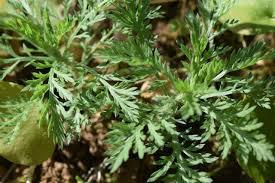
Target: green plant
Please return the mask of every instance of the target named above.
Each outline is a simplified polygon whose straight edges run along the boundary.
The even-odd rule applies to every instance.
[[[162,16],[158,7],[152,8],[149,0],[129,0],[113,1],[114,8],[109,11],[110,0],[77,0],[78,11],[70,11],[73,4],[71,0],[63,1],[63,15],[49,10],[47,3],[41,8],[41,1],[22,0],[24,1],[11,0],[16,13],[1,13],[0,27],[15,32],[20,36],[14,38],[6,34],[1,35],[1,46],[10,56],[1,59],[3,79],[16,68],[30,66],[34,67],[33,77],[27,81],[24,89],[34,93],[29,101],[42,103],[40,122],[47,122],[49,136],[61,147],[79,135],[82,126],[88,124],[90,115],[99,110],[106,119],[115,118],[117,122],[111,128],[106,141],[109,146],[106,163],[111,167],[111,172],[115,171],[128,159],[130,154],[136,154],[141,159],[148,155],[155,155],[158,170],[152,174],[148,181],[153,182],[161,178],[169,182],[212,182],[209,174],[201,169],[202,165],[215,162],[218,158],[225,159],[233,151],[240,162],[246,166],[251,155],[259,162],[275,161],[272,151],[273,147],[260,131],[261,123],[254,112],[255,107],[270,108],[274,89],[273,80],[258,81],[251,75],[235,77],[231,73],[251,66],[260,60],[268,59],[272,53],[263,43],[256,43],[243,49],[233,50],[230,46],[215,45],[215,38],[219,36],[237,20],[228,20],[221,24],[217,22],[234,4],[234,0],[202,0],[199,4],[199,14],[190,13],[186,19],[190,34],[191,48],[182,43],[178,45],[187,58],[181,64],[187,75],[186,78],[180,78],[163,59],[154,45],[156,38],[151,32],[151,20]],[[113,23],[113,28],[101,36],[100,42],[89,44],[97,33],[92,27],[96,23],[104,20],[108,15]],[[157,94],[149,101],[141,100],[139,95],[142,91],[136,85],[149,78],[151,82],[148,90]],[[14,51],[8,41],[14,39],[19,40],[23,48],[18,54]],[[114,31],[123,32],[127,37],[123,42],[110,37]],[[97,67],[90,67],[91,58],[100,58],[103,62]],[[218,150],[210,151],[204,146],[210,144],[215,141],[219,146]],[[77,60],[72,51],[77,47],[82,49],[81,59]],[[0,136],[11,142],[11,135],[6,135],[0,130]],[[16,123],[10,123],[6,120],[9,127],[14,129],[16,135]],[[108,71],[115,66],[119,69],[112,72]],[[0,123],[0,129],[5,129],[4,123]],[[127,66],[119,68],[122,63]],[[157,154],[164,154],[160,158]]]
[[[105,11],[112,2],[108,0],[103,1],[99,0],[88,1],[86,0],[79,0],[76,5],[72,0],[63,1],[61,6],[63,14],[54,5],[54,1],[46,1],[48,2],[27,0],[21,1],[9,0],[9,11],[1,12],[0,27],[5,31],[1,34],[0,41],[0,48],[7,56],[0,57],[1,71],[1,80],[5,79],[10,73],[17,69],[21,70],[28,67],[33,69],[31,78],[23,81],[25,86],[23,90],[32,93],[29,100],[21,100],[15,98],[18,107],[27,106],[31,103],[38,103],[42,105],[37,112],[39,115],[37,120],[39,126],[46,126],[48,136],[51,137],[53,142],[61,147],[79,136],[82,126],[88,124],[90,115],[97,111],[104,110],[103,106],[112,106],[110,111],[118,115],[124,115],[128,118],[135,118],[138,113],[134,104],[137,93],[135,87],[127,87],[130,82],[125,79],[116,77],[116,75],[105,73],[102,69],[89,67],[90,62],[94,57],[94,53],[101,44],[109,40],[115,28],[101,34],[101,29],[93,29],[94,25],[105,20],[106,16]],[[9,120],[6,116],[6,109],[1,113],[0,134],[2,141],[9,144],[13,150],[11,153],[21,153],[19,152],[12,152],[17,150],[16,145],[20,135],[19,123],[25,126],[31,125],[32,120],[23,118],[17,118],[17,120]],[[16,160],[9,158],[10,160],[24,164],[30,164],[22,160],[26,159],[24,152]],[[20,45],[20,50],[17,51],[9,41],[17,41]],[[80,50],[80,59],[76,56],[75,49]],[[102,36],[99,40],[93,44],[95,36]],[[22,115],[26,113],[24,110],[19,110],[17,115]],[[1,155],[8,157],[6,152],[0,152]],[[108,84],[113,80],[116,84]],[[79,7],[79,10],[71,10],[77,7]],[[11,31],[17,34],[7,34]]]
[[[275,6],[275,2],[271,0],[272,1],[252,0],[237,0],[234,6],[222,17],[221,16],[221,21],[225,21],[228,19],[238,19],[238,23],[232,26],[231,30],[238,32],[240,34],[247,35],[263,33],[272,32],[274,31],[275,22],[274,24]]]
[[[93,91],[97,90],[97,96],[101,91],[102,95],[98,97],[97,103],[103,102],[107,96],[102,93],[114,88],[110,85],[101,84],[111,76],[99,75],[95,69],[87,67],[87,62],[91,57],[94,51],[101,42],[109,38],[110,33],[104,34],[99,42],[93,45],[88,44],[97,33],[91,27],[96,23],[105,19],[105,15],[103,11],[112,1],[88,1],[84,0],[78,1],[79,11],[70,12],[70,8],[74,5],[72,1],[64,1],[62,6],[64,12],[62,15],[53,9],[49,10],[49,5],[40,1],[9,1],[15,11],[6,12],[1,14],[0,25],[2,29],[15,31],[19,36],[12,37],[4,33],[1,37],[1,48],[9,54],[11,58],[2,58],[1,63],[5,68],[1,70],[3,79],[18,66],[23,67],[31,66],[35,68],[32,79],[27,81],[25,89],[34,92],[30,100],[34,102],[40,102],[44,105],[41,111],[40,121],[47,121],[49,135],[53,137],[54,142],[62,146],[65,143],[69,143],[75,134],[79,134],[82,125],[87,124],[88,120],[87,112],[95,111],[99,105],[94,104],[86,108],[82,107],[85,103],[86,93],[93,97]],[[23,49],[17,54],[8,42],[13,39],[18,40],[23,45]],[[74,56],[72,50],[78,47],[84,50],[81,56],[79,63]]]
[[[272,52],[266,48],[264,43],[256,43],[246,48],[235,50],[228,46],[216,46],[214,40],[218,36],[228,27],[237,22],[236,20],[228,20],[222,25],[218,25],[218,20],[234,5],[234,1],[221,1],[217,0],[200,2],[200,14],[190,13],[186,19],[190,33],[192,47],[188,47],[181,43],[180,48],[187,58],[182,64],[188,76],[183,79],[179,78],[163,61],[157,49],[153,47],[154,39],[153,35],[148,33],[151,27],[149,21],[153,16],[158,17],[156,9],[151,9],[147,0],[127,1],[117,6],[112,14],[113,22],[117,22],[128,36],[126,41],[114,41],[99,53],[100,57],[110,63],[116,64],[122,62],[127,62],[131,71],[130,79],[153,77],[150,90],[162,92],[156,96],[148,103],[139,101],[140,111],[140,117],[138,121],[125,120],[114,125],[108,136],[107,142],[111,147],[108,152],[110,164],[113,172],[125,161],[129,158],[129,153],[135,153],[140,157],[165,151],[164,155],[155,162],[161,168],[153,174],[148,181],[153,182],[162,177],[173,182],[211,182],[208,174],[200,170],[199,165],[213,162],[218,159],[203,149],[206,142],[214,138],[219,144],[220,157],[225,160],[232,150],[236,153],[238,160],[244,164],[248,163],[249,156],[254,156],[259,161],[274,161],[272,150],[273,146],[266,141],[265,137],[259,130],[262,125],[253,112],[257,105],[264,108],[270,108],[270,102],[269,98],[273,96],[274,85],[272,80],[268,81],[258,81],[252,76],[234,77],[229,74],[253,65],[260,60],[267,59]]]
[[[0,155],[11,161],[15,163],[27,165],[37,165],[41,163],[47,159],[51,156],[54,150],[54,144],[49,136],[48,136],[46,123],[45,121],[39,125],[37,122],[39,119],[39,111],[42,106],[40,103],[35,103],[30,101],[31,93],[29,92],[21,92],[22,86],[17,85],[17,84],[0,81],[0,120],[1,125],[0,148]]]

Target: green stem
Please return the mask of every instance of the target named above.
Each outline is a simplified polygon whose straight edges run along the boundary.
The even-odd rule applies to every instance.
[[[32,183],[33,179],[34,172],[36,168],[36,165],[32,166],[30,166],[27,176],[27,178],[26,183]]]

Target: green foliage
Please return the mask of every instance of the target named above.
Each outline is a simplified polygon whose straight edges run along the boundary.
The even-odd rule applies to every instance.
[[[141,159],[149,155],[163,154],[161,157],[155,156],[155,163],[158,170],[152,174],[148,181],[153,182],[162,179],[167,182],[200,182],[207,183],[212,181],[208,174],[201,167],[208,163],[212,163],[217,160],[218,156],[222,159],[227,158],[234,151],[242,165],[248,165],[250,157],[255,158],[259,162],[271,162],[275,160],[272,152],[273,146],[267,141],[265,135],[260,132],[261,124],[254,112],[257,107],[271,108],[271,99],[274,94],[274,82],[273,78],[266,80],[256,80],[252,75],[246,76],[231,76],[232,72],[247,68],[253,65],[258,61],[268,58],[271,53],[266,47],[264,43],[256,43],[245,48],[234,50],[230,46],[215,45],[215,38],[223,33],[227,27],[238,22],[234,20],[227,20],[221,26],[218,21],[234,4],[235,0],[200,0],[198,15],[190,12],[186,18],[186,22],[190,35],[191,46],[181,42],[179,46],[186,59],[182,63],[187,75],[185,79],[180,78],[168,65],[154,46],[156,39],[152,34],[150,20],[161,17],[159,7],[151,8],[149,0],[129,0],[113,1],[114,8],[107,13],[108,5],[113,2],[107,0],[77,0],[78,10],[73,12],[69,9],[74,5],[69,0],[63,2],[64,14],[50,14],[48,4],[37,10],[34,1],[12,1],[13,5],[19,10],[18,14],[6,13],[0,21],[1,28],[17,32],[20,38],[14,38],[5,34],[1,36],[0,46],[11,56],[0,60],[5,68],[1,71],[3,79],[18,66],[34,66],[33,78],[27,81],[25,90],[34,91],[30,102],[41,102],[43,106],[40,122],[47,121],[49,135],[61,146],[69,142],[79,134],[83,125],[87,125],[89,121],[89,115],[99,111],[106,118],[114,117],[115,121],[107,135],[106,143],[109,147],[107,152],[108,160],[106,161],[112,172],[116,171],[132,154],[136,155]],[[104,33],[99,41],[93,45],[89,44],[97,32],[92,29],[94,24],[107,18],[111,18],[114,27],[109,32]],[[148,101],[140,99],[139,95],[142,91],[136,86],[150,77],[150,90],[157,94]],[[15,53],[7,42],[12,39],[21,39],[24,43],[21,53]],[[82,47],[83,51],[80,61],[76,59],[72,52],[75,45]],[[114,31],[124,33],[125,40],[109,39]],[[89,63],[96,56],[103,61],[99,66],[92,68]],[[214,141],[218,146],[218,150],[214,152],[204,147]],[[123,63],[127,69],[118,66]],[[6,135],[0,131],[1,137]],[[114,71],[109,68],[118,68]],[[13,124],[10,120],[7,124]]]
[[[37,121],[40,117],[41,103],[34,102],[30,101],[31,93],[29,92],[21,92],[23,87],[17,84],[1,81],[0,84],[0,128],[1,132],[0,141],[0,155],[9,160],[13,162],[18,164],[29,165],[36,165],[41,163],[47,159],[51,156],[55,148],[54,144],[52,140],[47,133],[47,127],[44,120],[43,124],[38,125]]]
[[[241,163],[241,165],[248,174],[250,176],[256,181],[254,182],[261,183],[266,182],[269,180],[273,180],[274,176],[275,164],[271,162],[258,163],[255,157],[250,157],[247,165]],[[255,113],[255,114],[258,118],[260,120],[263,122],[263,126],[260,130],[265,133],[268,140],[274,144],[275,140],[273,133],[274,127],[274,99],[272,98],[270,105],[266,108],[260,107],[256,108]]]
[[[240,20],[234,25],[230,26],[230,29],[241,34],[246,35],[250,35],[270,32],[274,32],[274,27],[275,25],[273,20],[275,11],[275,2],[273,1],[257,0],[237,0],[233,7],[222,17],[220,19],[221,21],[225,21],[225,20],[234,18]]]
[[[10,141],[10,140],[15,138],[17,132],[20,125],[21,124],[17,122],[19,121],[23,121],[27,120],[27,117],[32,107],[28,107],[32,104],[28,101],[29,97],[26,92],[20,95],[20,90],[23,88],[18,85],[6,82],[0,82],[1,89],[1,93],[0,98],[1,96],[0,109],[0,116],[1,124],[0,122],[1,135],[1,139],[6,142]]]
[[[42,102],[44,106],[40,121],[48,121],[48,130],[49,136],[53,136],[54,142],[62,146],[65,143],[69,143],[74,136],[79,134],[81,130],[81,126],[87,124],[89,118],[88,114],[96,111],[98,106],[91,107],[87,109],[85,104],[86,100],[92,101],[94,95],[86,95],[89,85],[100,85],[98,92],[105,94],[96,99],[104,102],[107,98],[117,106],[115,112],[119,114],[121,110],[128,117],[132,119],[136,119],[137,111],[137,107],[132,99],[137,94],[133,88],[126,89],[123,80],[116,81],[111,77],[107,77],[86,66],[91,58],[93,52],[97,49],[98,45],[109,39],[111,33],[103,34],[102,39],[97,43],[93,45],[88,44],[83,46],[82,62],[78,63],[71,51],[78,42],[88,42],[93,36],[90,32],[97,35],[97,32],[92,32],[92,26],[106,18],[106,14],[103,10],[110,5],[111,1],[95,1],[79,0],[77,5],[81,7],[79,11],[70,12],[69,10],[73,5],[72,1],[64,1],[63,6],[64,10],[64,14],[59,14],[54,11],[49,12],[50,7],[46,2],[42,7],[40,1],[18,1],[14,0],[9,1],[16,11],[6,12],[2,14],[2,18],[0,22],[1,28],[19,33],[19,37],[12,37],[5,34],[1,35],[1,47],[12,57],[8,58],[1,58],[1,63],[5,67],[1,71],[3,79],[16,68],[20,65],[22,67],[32,66],[37,70],[33,73],[33,78],[26,82],[25,90],[33,91],[32,101]],[[15,53],[12,48],[7,42],[13,39],[18,39],[23,42],[23,48],[19,53]],[[121,83],[113,86],[107,82],[113,81]],[[130,99],[124,99],[125,95]],[[98,95],[98,93],[93,94]]]
[[[150,20],[156,18],[161,17],[161,15],[158,11],[160,7],[154,8],[154,9],[149,6],[150,2],[151,1],[145,0],[137,0],[136,2],[128,1],[122,1],[123,5],[122,7],[119,3],[114,7],[116,7],[115,12],[114,10],[111,16],[111,17],[116,20],[122,29],[126,32],[143,40],[148,38],[152,36],[151,33],[151,29]],[[125,10],[129,10],[130,11],[125,11]]]
[[[156,77],[155,84],[160,82],[160,76],[166,76],[166,83],[172,83],[172,88],[168,89],[166,84],[159,85],[159,89],[163,90],[162,96],[156,96],[150,104],[140,101],[139,108],[139,121],[123,121],[113,126],[106,141],[111,146],[107,154],[111,157],[108,162],[114,171],[125,161],[129,158],[129,154],[137,153],[140,159],[145,155],[168,149],[171,153],[167,153],[156,162],[160,169],[154,173],[148,181],[153,182],[161,178],[169,182],[211,182],[208,174],[196,168],[198,164],[211,163],[217,159],[204,149],[204,144],[213,137],[219,145],[220,157],[224,159],[234,150],[242,164],[247,164],[250,156],[254,156],[258,162],[275,160],[272,151],[273,147],[259,130],[262,125],[254,114],[256,106],[269,108],[273,89],[273,80],[258,81],[252,75],[246,78],[229,76],[231,72],[240,70],[254,65],[257,61],[266,59],[270,54],[263,43],[259,42],[242,49],[234,50],[227,46],[215,46],[214,38],[220,35],[229,26],[236,23],[236,20],[228,20],[222,25],[218,25],[218,20],[234,5],[234,1],[201,1],[200,6],[200,14],[189,13],[186,20],[190,33],[191,47],[180,44],[181,51],[186,55],[187,60],[182,63],[187,72],[187,78],[183,80],[179,79],[163,61],[151,42],[155,40],[152,35],[148,35],[148,30],[142,27],[150,27],[147,16],[151,11],[148,2],[143,4],[149,6],[140,10],[135,6],[144,1],[136,1],[124,0],[111,15],[113,21],[121,25],[122,32],[127,33],[127,39],[122,41],[113,41],[99,52],[100,57],[108,63],[117,64],[121,62],[127,63],[133,70],[139,67],[146,68],[144,78],[151,76]],[[140,16],[133,22],[130,15],[139,15],[138,11],[145,16]],[[201,131],[194,130],[197,126],[201,126]],[[137,24],[141,27],[137,32]],[[135,71],[131,77],[135,78]],[[149,24],[144,26],[144,22]]]

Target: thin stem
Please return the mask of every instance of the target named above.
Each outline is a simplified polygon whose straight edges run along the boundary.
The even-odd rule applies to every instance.
[[[33,179],[33,175],[36,167],[34,164],[34,166],[30,166],[27,177],[26,183],[32,183]]]
[[[9,176],[16,167],[15,163],[14,165],[13,163],[12,165],[1,179],[0,183],[5,183]]]

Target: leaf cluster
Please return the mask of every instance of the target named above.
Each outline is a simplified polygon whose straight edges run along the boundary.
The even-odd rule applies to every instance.
[[[200,164],[211,163],[218,159],[204,149],[205,144],[214,139],[219,145],[217,152],[222,160],[227,158],[231,152],[235,151],[239,160],[247,164],[250,155],[255,156],[258,161],[274,161],[274,157],[272,152],[273,146],[266,140],[265,135],[260,132],[262,124],[254,114],[254,110],[258,107],[270,108],[274,88],[273,79],[263,80],[256,80],[252,75],[246,76],[233,77],[230,73],[253,66],[257,61],[269,58],[271,53],[263,42],[257,42],[245,48],[234,50],[229,46],[215,45],[214,38],[222,34],[228,26],[237,22],[236,20],[228,20],[222,26],[218,21],[229,9],[234,4],[234,0],[222,1],[201,1],[199,14],[189,13],[186,19],[190,33],[191,48],[182,43],[179,44],[180,49],[187,59],[182,62],[187,75],[186,79],[182,80],[169,68],[153,45],[155,39],[152,35],[148,35],[147,31],[144,27],[149,27],[150,16],[155,9],[149,8],[149,2],[125,0],[118,7],[112,15],[113,22],[119,22],[127,36],[127,40],[119,41],[115,40],[108,44],[100,53],[100,57],[108,63],[117,64],[126,62],[132,71],[130,78],[142,78],[155,77],[152,86],[158,86],[152,91],[161,91],[149,104],[139,100],[140,106],[146,106],[139,109],[141,118],[137,121],[123,121],[113,126],[108,136],[107,143],[111,146],[107,154],[111,157],[108,162],[114,172],[133,153],[143,158],[145,153],[149,155],[168,149],[170,153],[167,153],[156,162],[160,169],[154,173],[148,181],[153,182],[164,176],[165,181],[180,182],[211,182],[209,175],[198,168]],[[134,6],[140,2],[148,6],[142,10]],[[139,15],[138,10],[142,16],[143,20],[139,17],[133,22],[130,15]],[[140,67],[144,68],[142,73],[138,72]],[[137,32],[137,25],[141,27]]]
[[[119,1],[99,0],[77,0],[78,10],[72,11],[74,4],[69,0],[62,2],[63,14],[50,12],[49,5],[39,6],[40,1],[22,0],[24,1],[10,0],[17,13],[5,13],[0,21],[1,29],[17,32],[18,37],[2,34],[0,38],[0,47],[8,53],[9,57],[0,59],[2,79],[6,78],[15,68],[32,66],[36,69],[32,74],[33,78],[26,81],[24,90],[33,91],[30,102],[42,102],[41,121],[47,121],[49,136],[53,137],[54,142],[61,146],[69,142],[80,134],[82,126],[89,124],[89,116],[99,111],[109,120],[113,114],[116,121],[107,135],[106,143],[109,147],[107,165],[111,167],[111,172],[116,171],[134,153],[141,159],[149,155],[164,154],[160,157],[156,157],[156,165],[159,169],[151,175],[148,181],[153,182],[162,179],[168,182],[200,182],[207,183],[212,181],[209,175],[201,167],[206,164],[227,158],[231,152],[235,152],[239,160],[246,165],[250,156],[254,156],[259,162],[275,161],[272,151],[273,147],[260,131],[262,124],[257,118],[254,112],[257,107],[270,108],[271,99],[274,95],[274,79],[258,80],[251,75],[245,76],[232,76],[231,73],[254,65],[257,61],[269,58],[271,53],[264,43],[258,42],[247,47],[236,50],[226,45],[215,45],[215,38],[223,33],[228,26],[238,21],[230,19],[221,25],[218,21],[230,8],[234,4],[234,0],[201,0],[198,14],[190,12],[186,18],[190,37],[191,47],[184,43],[179,43],[179,49],[187,57],[181,62],[187,76],[184,80],[173,71],[153,45],[157,38],[151,34],[151,20],[161,17],[160,7],[150,7],[150,0],[123,0]],[[93,28],[95,24],[110,17],[114,28],[103,34],[98,42],[90,44],[97,33]],[[16,129],[16,125],[21,121],[10,117],[0,116],[0,119],[6,121],[0,127],[6,129],[0,132],[0,137],[11,134],[5,132]],[[156,93],[148,102],[139,96],[144,91],[137,86],[145,80],[150,80],[150,87],[145,90]],[[15,52],[8,41],[17,39],[22,45],[20,52]],[[204,147],[211,141],[218,143],[218,149],[212,153]],[[116,30],[126,36],[122,41],[110,38]],[[77,46],[82,49],[81,59],[77,60],[72,52]],[[99,66],[90,67],[89,63],[96,57],[102,60]],[[17,116],[23,115],[22,105],[17,105],[20,109]],[[106,12],[111,3],[115,7],[110,12]],[[123,63],[126,69],[118,67]],[[111,67],[118,68],[113,71],[109,71]]]

